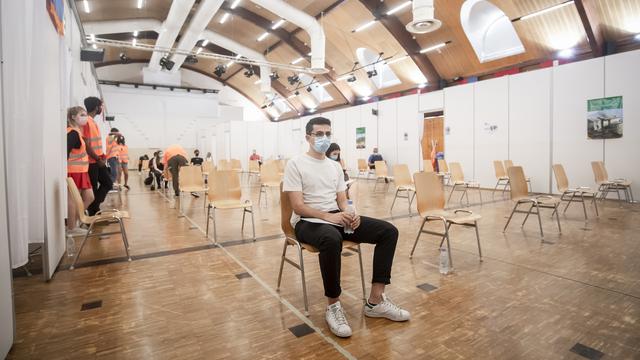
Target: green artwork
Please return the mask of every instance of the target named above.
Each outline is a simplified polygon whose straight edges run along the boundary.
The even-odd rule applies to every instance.
[[[623,99],[621,95],[615,97],[611,97],[588,100],[588,112],[587,116],[588,136],[589,139],[608,139],[621,138],[623,134]]]
[[[358,127],[360,128],[356,128],[356,148],[359,149],[365,149],[366,146],[365,127]]]

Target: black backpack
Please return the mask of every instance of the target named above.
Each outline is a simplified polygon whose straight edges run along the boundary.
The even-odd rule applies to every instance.
[[[144,184],[148,186],[149,184],[150,186],[153,182],[153,176],[150,172],[149,175],[144,181]]]

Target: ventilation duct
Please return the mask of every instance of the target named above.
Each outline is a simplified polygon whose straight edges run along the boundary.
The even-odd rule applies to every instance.
[[[407,31],[413,33],[422,34],[434,31],[441,27],[441,21],[436,19],[435,18],[435,13],[434,0],[413,0],[413,21],[407,24],[406,27]]]

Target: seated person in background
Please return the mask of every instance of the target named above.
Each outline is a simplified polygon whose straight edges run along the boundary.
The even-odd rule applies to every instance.
[[[349,179],[349,175],[348,177],[346,166],[344,162],[341,158],[340,156],[341,150],[338,144],[336,143],[331,143],[328,149],[325,154],[328,158],[332,160],[337,161],[340,165],[344,174],[344,181],[348,181]]]
[[[193,165],[202,165],[203,161],[204,161],[203,158],[199,157],[200,152],[199,151],[197,148],[194,152],[194,157],[191,158],[190,163]]]
[[[375,169],[375,162],[378,161],[383,161],[383,159],[382,155],[378,153],[378,148],[376,147],[373,148],[373,153],[369,156],[368,160],[368,164],[370,169]]]
[[[206,156],[205,161],[213,161],[211,152],[207,152]]]
[[[155,151],[152,157],[149,161],[149,174],[151,177],[155,177],[158,189],[162,189],[162,174],[165,166],[161,163],[161,159],[162,151]],[[152,182],[151,190],[155,190],[155,187]]]
[[[309,151],[290,160],[286,166],[283,184],[283,191],[287,192],[293,209],[292,222],[298,240],[316,247],[319,251],[319,259],[325,294],[328,301],[325,317],[330,329],[337,337],[350,337],[352,332],[340,302],[341,289],[340,284],[341,256],[343,239],[360,243],[370,243],[376,245],[374,250],[371,293],[363,309],[365,317],[382,317],[395,321],[409,321],[410,314],[393,303],[384,293],[385,286],[390,283],[391,271],[398,235],[398,229],[388,222],[345,212],[347,205],[343,172],[339,164],[326,158],[325,154],[330,145],[331,123],[327,118],[317,117],[310,120],[306,126],[306,139],[309,144]],[[350,227],[354,232],[344,230]]]
[[[258,154],[257,153],[255,149],[253,149],[249,159],[251,161],[257,160],[260,166],[261,164],[262,166],[262,159],[260,155]]]
[[[174,192],[176,197],[180,195],[179,182],[179,168],[188,164],[187,157],[187,152],[179,145],[175,144],[169,146],[164,152],[163,160],[162,162],[171,174],[173,187]]]
[[[143,160],[149,160],[149,158],[147,154],[143,154],[145,155],[139,157],[138,170],[140,173],[142,170]]]

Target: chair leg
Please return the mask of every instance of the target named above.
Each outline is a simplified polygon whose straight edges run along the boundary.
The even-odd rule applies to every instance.
[[[450,240],[448,230],[449,226],[448,225],[445,231],[445,237],[446,239],[448,252],[449,262],[450,271],[452,271],[454,266],[453,264],[451,251],[450,244]]]
[[[208,233],[209,235],[209,222],[210,218],[211,204],[210,204],[207,209],[207,216],[206,231],[206,235],[207,239],[209,238]]]
[[[455,183],[452,188],[449,196],[447,200],[447,203],[449,203],[453,193],[455,191],[456,185]]]
[[[474,221],[474,226],[476,234],[478,248],[480,261],[483,261],[482,257],[482,253],[481,249],[479,232],[478,227],[477,221]]]
[[[214,231],[214,242],[217,243],[217,227],[215,215],[215,207],[213,207],[212,210],[212,219]]]
[[[540,211],[540,207],[536,204],[534,203],[535,208],[536,206],[538,220],[539,224],[540,231],[541,233],[541,237],[544,238],[543,230],[542,227]],[[555,215],[559,216],[559,214],[557,214]]]
[[[278,277],[276,292],[277,291],[281,290],[280,289],[281,282],[283,270],[288,244],[286,236],[285,237],[284,242],[284,246],[282,254],[281,259]]]
[[[126,234],[125,228],[122,219],[118,219],[118,222],[121,229],[121,235],[123,239],[123,245],[124,245],[128,260],[129,261],[131,261],[132,260],[130,255],[128,241]]]
[[[556,212],[556,218],[559,231],[560,235],[562,233],[561,228],[559,216],[558,212]],[[559,203],[555,206],[557,210],[557,208],[559,205]],[[586,215],[586,209],[585,211],[585,217]],[[583,201],[583,205],[584,207],[584,203]]]
[[[73,270],[75,267],[75,265],[82,251],[87,239],[93,228],[94,223],[91,223],[87,232],[83,238],[79,249],[75,256],[75,257],[70,267],[70,270]]]
[[[505,233],[508,226],[519,204],[520,203],[516,203],[514,206],[506,224],[505,225],[503,229],[503,233]]]
[[[392,212],[395,202],[398,196],[398,194],[400,190],[399,187],[396,191],[394,198],[392,202],[392,204],[390,209],[390,213]]]
[[[243,214],[241,228],[242,233],[244,230],[245,218],[246,212],[246,208],[243,208]]]
[[[425,217],[421,226],[415,241],[411,251],[410,254],[409,258],[411,259],[413,255],[418,241],[425,225],[427,221],[427,220]]]
[[[596,216],[599,217],[599,213],[597,205],[597,194],[594,194],[593,197],[592,202],[595,208]]]
[[[567,210],[570,204],[573,200],[574,199],[575,193],[571,193],[571,196],[568,201],[566,205],[564,211],[563,209],[563,214],[566,213]],[[552,215],[553,217],[553,214]],[[586,217],[586,214],[585,215]]]
[[[583,211],[585,219],[586,221],[588,218],[586,208],[585,200],[584,197],[583,193],[580,193],[581,202],[582,202]],[[568,205],[567,206],[568,208]]]
[[[499,179],[495,186],[492,194],[492,199],[496,198],[495,197],[495,192],[496,192],[498,187],[500,183],[500,181]]]
[[[528,211],[527,215],[526,215],[524,220],[522,224],[521,223],[521,227],[523,227],[528,219],[535,204],[533,202],[529,210]]]
[[[448,233],[449,230],[452,224],[453,223],[447,223],[445,227],[445,233]],[[445,235],[443,235],[441,239],[441,241],[438,247],[439,248],[441,248],[445,240]]]
[[[411,213],[412,197],[411,190],[406,190],[408,203],[408,213],[411,218]]]
[[[251,208],[250,212],[251,214],[252,230],[253,240],[256,241],[255,228],[254,213],[252,207]]]
[[[360,244],[358,244],[358,251],[359,265],[361,278],[362,290],[362,299],[364,303],[366,300],[366,290],[364,277],[364,273],[362,259],[362,252]]]
[[[298,243],[298,245],[299,261],[301,274],[303,295],[305,310],[305,315],[307,316],[309,315],[308,306],[308,301],[306,283],[303,254],[302,249],[302,248]]]
[[[479,185],[478,187],[478,191],[480,200],[480,204],[483,205],[482,192],[481,188],[480,187]]]

